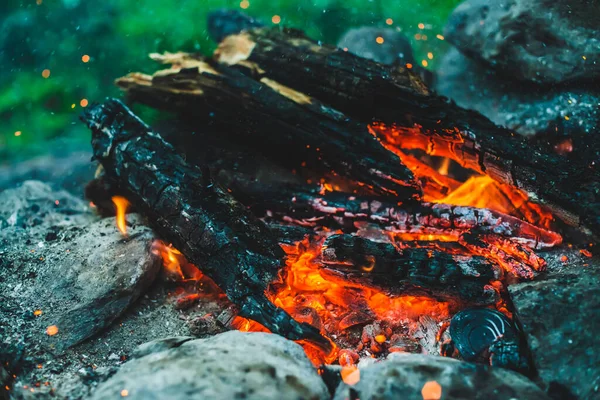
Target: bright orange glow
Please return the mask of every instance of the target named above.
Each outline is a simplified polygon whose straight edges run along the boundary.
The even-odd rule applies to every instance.
[[[423,66],[423,67],[427,67],[428,65],[428,61],[426,60],[422,60],[422,62],[421,62]]]
[[[46,328],[46,334],[50,336],[53,336],[57,334],[59,330],[57,326],[55,325],[51,325]]]
[[[80,102],[80,106],[83,107],[87,107],[87,106],[89,103],[87,99],[82,99]]]
[[[439,173],[444,176],[447,176],[449,171],[450,161],[452,161],[448,158],[444,158],[442,164],[438,170]]]
[[[274,15],[272,18],[272,23],[277,24],[279,24],[281,21],[281,17],[278,15]]]
[[[48,69],[44,69],[42,72],[42,77],[46,79],[50,77],[51,71]]]
[[[412,69],[413,67],[414,66],[410,63],[407,63],[406,66],[407,69]]]
[[[376,39],[376,43],[381,44],[385,43],[384,42],[384,38],[380,36],[379,35]]]
[[[434,381],[429,381],[424,384],[421,393],[423,397],[423,400],[437,400],[441,399],[442,395],[442,387],[438,382]]]
[[[82,62],[84,63],[88,63],[90,60],[90,56],[88,55],[83,55],[82,58]]]
[[[121,397],[127,397],[129,394],[128,390],[126,389],[122,389],[120,393]]]
[[[183,254],[176,249],[160,240],[155,240],[152,245],[152,252],[162,258],[164,271],[168,279],[179,282],[187,280],[198,281],[204,276],[197,267],[187,261]]]
[[[549,228],[553,218],[552,214],[541,206],[530,201],[528,196],[525,192],[506,184],[500,183],[488,176],[475,176],[457,186],[455,181],[443,176],[443,168],[439,171],[423,168],[421,162],[415,161],[414,157],[407,155],[407,150],[422,150],[429,156],[443,157],[453,160],[463,168],[468,169],[474,174],[484,174],[476,160],[478,158],[473,156],[467,158],[460,156],[470,149],[463,149],[463,140],[458,130],[447,130],[440,133],[444,140],[428,135],[423,135],[418,126],[414,128],[407,128],[391,127],[376,123],[369,127],[370,131],[380,142],[387,149],[399,156],[404,163],[413,171],[418,179],[427,181],[427,185],[422,185],[424,190],[424,201],[464,206],[471,206],[490,209],[517,217],[544,228]],[[445,195],[439,195],[445,191]]]
[[[37,317],[38,316],[42,315],[43,311],[42,313],[42,310],[35,310],[33,314]]]
[[[444,39],[445,41],[445,37],[443,35],[439,34],[438,35],[437,33],[436,38],[443,41]]]
[[[418,28],[422,30],[423,29],[425,29],[425,25],[423,23],[419,23],[418,26]]]
[[[18,137],[22,135],[22,132],[20,131],[16,131],[14,134],[14,136]]]
[[[127,235],[126,218],[125,219],[126,212],[130,204],[128,200],[123,197],[119,196],[113,196],[111,199],[116,209],[116,223],[118,228],[121,233],[125,236]]]
[[[240,2],[240,6],[242,9],[246,9],[249,8],[250,4],[248,0],[244,0]]]
[[[391,18],[387,18],[389,19],[386,19],[386,23],[387,25],[391,25],[393,24],[393,20]]]
[[[427,55],[428,59],[432,60],[434,57],[433,53],[432,52],[428,52]]]

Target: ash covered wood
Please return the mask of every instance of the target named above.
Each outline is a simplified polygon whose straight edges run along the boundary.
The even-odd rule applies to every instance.
[[[467,167],[489,175],[498,181],[522,188],[534,198],[551,207],[556,214],[569,224],[582,227],[600,235],[600,174],[596,164],[583,160],[568,160],[553,152],[529,142],[524,138],[508,130],[498,127],[477,112],[463,109],[443,98],[429,92],[416,75],[406,68],[386,66],[355,56],[333,46],[323,45],[308,38],[300,31],[262,28],[251,30],[226,38],[215,53],[215,59],[224,65],[234,66],[257,80],[272,80],[325,103],[353,118],[369,123],[377,122],[379,127],[372,132],[389,148],[403,149],[412,141],[421,149],[428,149],[432,154],[453,158]],[[394,126],[393,135],[388,129]]]
[[[309,325],[296,322],[286,313],[272,304],[265,296],[265,289],[276,277],[281,267],[284,254],[264,224],[254,218],[229,194],[211,181],[209,174],[187,164],[161,136],[153,131],[117,100],[109,100],[105,103],[87,108],[83,119],[92,131],[92,144],[95,158],[103,165],[106,178],[128,198],[149,220],[152,226],[163,239],[169,241],[216,283],[240,309],[240,315],[258,321],[272,331],[292,339],[304,339],[323,340],[318,331]]]

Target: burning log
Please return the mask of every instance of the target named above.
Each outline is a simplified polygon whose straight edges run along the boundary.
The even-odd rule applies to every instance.
[[[172,64],[172,68],[158,72],[152,76],[134,73],[118,80],[117,84],[126,91],[130,99],[161,109],[176,112],[197,125],[204,122],[218,125],[238,142],[249,146],[290,169],[318,169],[322,175],[327,174],[341,176],[358,183],[370,191],[379,195],[391,196],[405,201],[416,200],[420,197],[421,192],[411,172],[396,155],[384,149],[369,132],[367,126],[308,96],[268,79],[257,81],[232,68],[205,61],[196,57],[180,54],[152,55],[155,60]],[[194,146],[194,136],[185,139],[189,146]]]
[[[220,179],[240,201],[248,206],[258,215],[266,216],[267,220],[282,221],[306,227],[325,227],[342,230],[346,233],[353,233],[364,224],[372,224],[378,226],[395,241],[438,240],[457,242],[470,254],[489,257],[498,263],[505,271],[518,278],[532,279],[535,271],[544,270],[547,263],[530,248],[549,248],[561,243],[562,239],[557,233],[540,228],[514,217],[491,210],[441,204],[423,203],[412,207],[390,203],[381,198],[349,195],[335,192],[323,194],[312,188],[302,185],[267,185],[247,180],[240,174],[220,174]]]
[[[382,198],[370,196],[357,196],[336,192],[321,194],[314,188],[304,185],[270,185],[250,181],[240,174],[232,174],[228,177],[221,173],[220,178],[241,202],[253,208],[257,214],[266,214],[272,218],[307,226],[334,224],[338,227],[355,227],[357,223],[364,222],[376,224],[391,233],[399,235],[403,234],[451,236],[457,238],[465,232],[476,230],[479,235],[486,234],[502,236],[527,246],[535,248],[548,248],[561,243],[562,237],[556,233],[533,225],[514,217],[491,210],[471,207],[429,203],[408,206],[392,203]]]
[[[92,144],[95,158],[104,166],[105,178],[124,195],[148,218],[151,225],[162,238],[170,242],[217,284],[239,308],[239,315],[255,320],[274,332],[295,340],[309,339],[324,343],[324,339],[317,330],[308,324],[296,322],[285,312],[271,303],[264,294],[267,287],[276,277],[282,265],[283,252],[264,225],[253,217],[225,191],[213,183],[208,173],[196,167],[188,165],[160,135],[154,132],[117,100],[110,100],[103,104],[87,108],[83,119],[92,131]]]
[[[533,198],[551,207],[558,216],[571,225],[588,229],[596,235],[600,234],[600,175],[595,163],[584,160],[569,160],[548,149],[532,143],[508,130],[498,127],[477,112],[465,110],[430,92],[409,69],[386,66],[355,56],[333,46],[322,45],[308,38],[298,31],[261,28],[226,37],[215,53],[215,59],[223,65],[234,66],[256,80],[277,82],[307,96],[318,99],[351,117],[373,125],[372,132],[387,148],[398,153],[405,149],[417,148],[430,154],[452,158],[466,167],[488,175],[498,181],[523,189]]]
[[[388,292],[399,293],[412,293],[415,289],[424,291],[430,296],[436,298],[460,298],[474,304],[492,304],[498,300],[496,291],[488,284],[501,276],[501,272],[497,265],[480,256],[458,255],[428,248],[412,248],[398,249],[392,243],[375,242],[361,237],[349,235],[333,235],[324,242],[322,255],[325,268],[341,275],[350,282],[361,284],[368,284]]]

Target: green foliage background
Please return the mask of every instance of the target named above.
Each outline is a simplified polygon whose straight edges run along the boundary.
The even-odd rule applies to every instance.
[[[209,55],[216,45],[209,40],[206,28],[207,12],[220,8],[240,8],[240,0],[1,0],[0,9],[0,163],[11,162],[57,148],[61,150],[86,146],[90,135],[78,120],[81,98],[97,102],[107,96],[120,96],[112,80],[131,71],[153,72],[157,67],[146,57],[149,52],[176,51],[201,51]],[[281,15],[281,25],[296,27],[305,30],[310,37],[334,44],[347,29],[363,25],[386,26],[386,18],[392,18],[394,27],[402,31],[412,42],[416,58],[424,59],[429,51],[435,54],[428,67],[434,69],[447,44],[435,37],[441,32],[446,19],[459,0],[249,0],[250,5],[244,12],[270,23],[272,15]],[[428,40],[415,40],[416,33],[427,34]],[[47,80],[41,76],[44,69],[49,69],[51,73]],[[92,59],[84,64],[81,58],[86,53]],[[426,24],[424,29],[419,29],[419,23]]]

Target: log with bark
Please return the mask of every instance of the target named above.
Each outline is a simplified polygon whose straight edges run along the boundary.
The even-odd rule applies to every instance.
[[[462,109],[444,98],[431,93],[408,68],[385,66],[350,54],[340,49],[315,42],[297,30],[261,28],[247,31],[225,38],[215,53],[215,59],[223,65],[233,66],[258,81],[275,81],[309,97],[318,99],[351,117],[372,125],[372,131],[391,151],[412,148],[427,149],[429,154],[452,158],[468,168],[488,175],[498,181],[523,189],[533,198],[548,206],[567,223],[600,234],[600,173],[596,161],[588,158],[578,160],[568,159],[555,153],[550,149],[532,143],[511,131],[498,127],[477,112]],[[598,141],[593,136],[586,141]]]
[[[328,345],[326,341],[315,328],[307,324],[297,322],[267,299],[265,292],[269,284],[276,278],[285,255],[263,223],[255,218],[228,193],[213,182],[208,171],[190,165],[158,134],[154,132],[118,100],[109,100],[105,103],[86,108],[83,119],[92,131],[92,142],[94,158],[100,162],[104,170],[104,177],[110,185],[124,195],[147,217],[149,222],[159,236],[172,244],[216,283],[239,308],[239,315],[255,320],[274,332],[294,340],[309,339]]]
[[[137,73],[133,73],[117,81],[118,85],[126,91],[129,99],[176,113],[186,120],[195,122],[196,126],[207,124],[217,125],[234,140],[249,146],[290,169],[308,168],[320,171],[322,175],[340,176],[364,186],[368,190],[379,195],[391,196],[406,201],[418,200],[421,192],[411,172],[401,161],[398,156],[384,149],[369,132],[367,126],[314,99],[268,79],[257,81],[234,69],[205,61],[195,56],[176,54],[156,55],[152,57],[160,62],[173,64],[172,68],[151,76]],[[188,146],[201,146],[192,134],[187,140]]]

